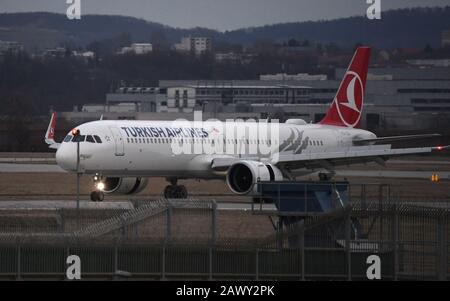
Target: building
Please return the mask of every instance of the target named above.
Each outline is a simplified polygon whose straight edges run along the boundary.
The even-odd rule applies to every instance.
[[[107,94],[106,112],[113,112],[118,104],[131,104],[135,109],[134,113],[129,111],[118,117],[125,118],[147,118],[168,120],[179,118],[191,119],[194,111],[202,111],[204,116],[221,119],[230,118],[262,118],[275,117],[279,119],[298,118],[303,119],[307,122],[317,122],[321,120],[333,99],[346,69],[337,68],[334,79],[319,80],[311,80],[307,75],[304,79],[268,80],[199,81],[195,80],[161,80],[158,87],[120,87],[112,93]],[[362,126],[370,130],[409,131],[435,130],[437,128],[443,130],[450,128],[450,67],[410,67],[408,68],[370,68],[365,93],[365,109],[362,118]]]
[[[311,75],[307,73],[300,73],[295,75],[291,75],[284,73],[280,73],[278,74],[274,74],[260,75],[260,80],[263,81],[283,81],[287,80],[291,81],[302,80],[327,80],[327,75],[323,74]]]
[[[231,62],[235,63],[243,61],[242,60],[242,55],[237,53],[231,52],[227,52],[229,53],[217,53],[214,55],[216,63],[217,62]]]
[[[442,36],[441,43],[442,47],[450,47],[450,30],[448,30],[443,32],[442,31]]]
[[[117,53],[122,54],[133,53],[137,55],[141,55],[151,53],[153,50],[153,45],[150,43],[133,43],[128,47],[124,47]]]
[[[450,68],[437,67],[421,68],[370,68],[365,93],[365,109],[361,124],[368,129],[419,130],[440,128],[444,129],[450,127]],[[316,122],[322,119],[335,94],[346,69],[338,68],[334,79],[320,80],[251,80],[223,82],[211,81],[160,81],[159,88],[179,88],[186,87],[195,88],[195,109],[216,114],[224,112],[247,113],[258,113],[262,118],[282,112],[286,118],[301,118],[309,122]]]
[[[70,56],[72,53],[68,51],[69,50],[64,47],[56,47],[56,48],[44,50],[43,57],[48,58],[62,58],[68,56]]]
[[[187,86],[188,87],[167,87],[167,108],[161,107],[161,109],[169,113],[178,112],[188,113],[193,112],[196,104],[196,91],[195,87],[191,87]]]
[[[24,49],[23,45],[21,43],[13,41],[1,41],[0,39],[0,55],[5,55],[3,54],[9,53],[16,54],[22,52]]]
[[[106,107],[105,111],[108,112],[115,106],[119,104],[123,105],[126,104],[133,104],[136,112],[144,111],[145,112],[167,112],[167,89],[161,89],[157,87],[127,87],[121,86],[112,93],[108,93],[106,96]]]
[[[407,60],[407,63],[414,66],[434,67],[450,67],[450,59],[415,59],[413,60]]]
[[[225,53],[215,53],[214,57],[216,62],[221,63],[236,63],[245,65],[250,64],[254,60],[256,55],[252,53],[242,53],[229,52]]]
[[[190,52],[199,55],[206,52],[211,52],[212,50],[212,45],[211,38],[205,37],[186,37],[181,39],[181,42],[174,45],[175,50],[182,52]]]

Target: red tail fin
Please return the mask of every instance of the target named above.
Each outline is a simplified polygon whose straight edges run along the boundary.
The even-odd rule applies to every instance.
[[[53,112],[51,118],[47,131],[45,137],[46,140],[52,141],[54,142],[55,129],[56,121],[56,112]]]
[[[359,125],[363,107],[363,102],[366,80],[371,49],[368,47],[359,47],[356,51],[348,68],[342,80],[336,95],[331,106],[323,120],[320,121],[320,124],[351,127],[358,127]]]

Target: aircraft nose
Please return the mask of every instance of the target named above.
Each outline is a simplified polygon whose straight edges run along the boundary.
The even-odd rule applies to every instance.
[[[70,171],[76,171],[76,153],[72,151],[71,150],[67,145],[61,145],[58,149],[56,153],[56,161],[59,166],[65,170]]]

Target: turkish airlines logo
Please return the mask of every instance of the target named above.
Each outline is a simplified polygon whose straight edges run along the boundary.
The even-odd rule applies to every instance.
[[[346,74],[335,100],[336,105],[339,116],[342,122],[349,127],[353,127],[357,125],[361,117],[361,114],[363,102],[364,90],[362,81],[359,75],[352,71],[348,71]]]

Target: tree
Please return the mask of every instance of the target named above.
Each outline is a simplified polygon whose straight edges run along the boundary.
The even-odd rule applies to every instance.
[[[300,46],[300,43],[295,39],[290,39],[287,44],[288,47],[296,47]]]
[[[157,30],[151,33],[150,41],[152,44],[154,50],[166,50],[170,49],[170,44],[165,34],[162,30]]]

